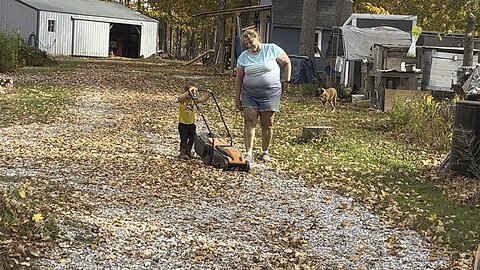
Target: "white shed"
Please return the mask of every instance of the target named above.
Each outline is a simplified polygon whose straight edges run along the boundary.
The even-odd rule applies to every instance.
[[[158,46],[158,21],[117,3],[92,0],[0,0],[0,31],[5,32],[19,31],[21,37],[25,39],[30,45],[34,45],[50,54],[59,55],[98,57],[106,57],[110,54],[131,58],[148,57],[157,52]]]

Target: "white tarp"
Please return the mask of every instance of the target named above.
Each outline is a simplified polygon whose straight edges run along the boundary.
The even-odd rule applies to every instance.
[[[341,27],[345,51],[345,56],[346,60],[355,60],[368,59],[372,60],[374,58],[371,54],[371,48],[374,44],[395,45],[405,45],[409,46],[411,43],[411,38],[410,33],[403,31],[393,27],[381,26],[383,27],[363,28],[359,28],[348,24],[347,26]]]

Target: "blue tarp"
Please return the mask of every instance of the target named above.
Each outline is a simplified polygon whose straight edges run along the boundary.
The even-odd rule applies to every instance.
[[[289,55],[292,65],[292,75],[291,79],[292,83],[297,84],[304,84],[309,83],[317,79],[317,74],[315,66],[313,59],[310,59],[304,56],[299,56]]]

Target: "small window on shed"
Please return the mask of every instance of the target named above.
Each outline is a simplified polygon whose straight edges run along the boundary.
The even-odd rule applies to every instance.
[[[314,39],[315,45],[315,57],[321,57],[322,43],[322,30],[316,30],[315,33],[315,41]]]
[[[51,19],[49,19],[47,24],[48,26],[48,32],[55,32],[55,20]]]

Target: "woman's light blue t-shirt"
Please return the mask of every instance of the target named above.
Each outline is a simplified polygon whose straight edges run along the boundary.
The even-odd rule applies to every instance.
[[[276,59],[285,51],[275,44],[261,44],[260,52],[256,55],[251,55],[247,50],[241,53],[237,61],[237,67],[243,69],[245,73],[243,80],[243,87],[242,91],[249,96],[260,99],[268,99],[274,97],[280,96],[282,90],[280,78],[280,68]]]

